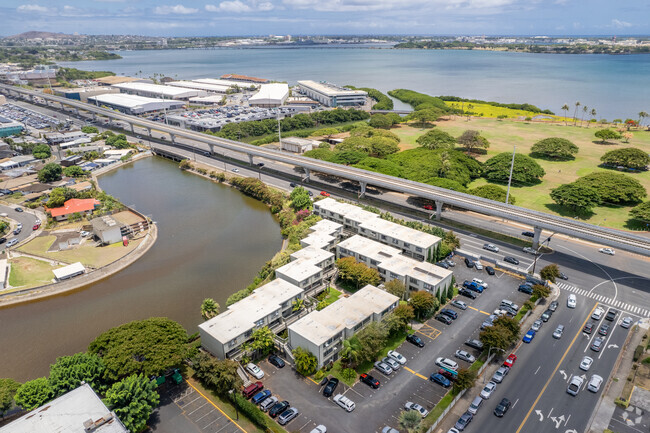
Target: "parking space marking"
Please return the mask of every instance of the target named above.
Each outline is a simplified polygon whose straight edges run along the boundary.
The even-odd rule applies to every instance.
[[[434,340],[441,334],[441,331],[425,323],[420,330],[416,331],[417,332],[425,336],[433,341]]]
[[[213,402],[204,395],[193,385],[189,382],[190,381],[185,380],[188,385],[193,389],[208,402],[223,415],[238,428],[241,432],[245,433],[249,433],[241,427],[237,422],[230,417],[224,412]]]
[[[187,406],[200,399],[200,397],[196,397],[195,399],[187,403],[186,403],[179,405],[181,408],[185,408],[183,407]]]
[[[204,407],[207,403],[207,402],[205,403],[204,404],[200,406],[196,409],[189,413],[188,416],[190,416],[196,412],[197,411]]]
[[[425,379],[423,380],[428,380],[428,378],[416,372],[408,367],[405,366],[404,369],[405,370],[415,375],[420,378]]]

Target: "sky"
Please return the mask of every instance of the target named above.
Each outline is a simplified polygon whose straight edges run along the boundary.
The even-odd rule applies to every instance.
[[[0,5],[0,35],[6,36],[32,30],[84,34],[131,34],[157,36],[222,36],[277,35],[370,35],[374,34],[463,35],[650,35],[650,1],[612,0],[222,0],[1,0]]]

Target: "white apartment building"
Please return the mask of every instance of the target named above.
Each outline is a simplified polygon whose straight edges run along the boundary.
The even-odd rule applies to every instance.
[[[314,203],[314,214],[344,225],[345,229],[363,236],[400,249],[406,255],[420,261],[428,260],[433,256],[441,239],[432,235],[382,219],[377,214],[363,210],[357,206],[351,204],[339,202],[331,198],[327,198]]]
[[[350,106],[365,105],[367,98],[367,92],[359,90],[350,90],[325,82],[318,82],[309,80],[298,81],[300,92],[310,98],[319,102],[324,105],[329,107]]]
[[[337,258],[353,256],[357,261],[366,264],[369,268],[377,269],[383,280],[387,282],[398,278],[409,290],[426,290],[436,296],[440,290],[446,290],[452,282],[452,271],[440,267],[427,262],[421,262],[401,254],[400,250],[361,236],[355,235],[339,243],[336,247]]]
[[[219,359],[230,358],[238,353],[242,344],[249,340],[255,329],[266,326],[275,332],[281,331],[284,327],[284,319],[292,313],[293,303],[297,300],[303,298],[304,290],[282,279],[276,279],[254,290],[252,294],[230,306],[227,310],[213,318],[199,325],[202,346]]]
[[[342,225],[326,219],[322,219],[312,226],[308,235],[300,241],[302,247],[306,247],[310,246],[326,250],[332,250],[340,239],[343,227]]]
[[[320,311],[314,311],[292,324],[288,328],[289,344],[293,349],[301,347],[315,355],[318,361],[318,369],[324,365],[337,360],[344,340],[350,338],[364,327],[371,322],[379,322],[399,304],[399,298],[385,291],[370,285],[369,284],[349,297],[340,299]]]
[[[300,288],[307,294],[311,295],[316,294],[325,289],[328,278],[332,277],[335,271],[335,257],[333,253],[313,246],[310,246],[297,251],[291,255],[291,262],[275,270],[276,277],[284,280]]]

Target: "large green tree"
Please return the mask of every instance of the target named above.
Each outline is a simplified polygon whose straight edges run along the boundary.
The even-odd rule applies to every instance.
[[[418,411],[412,410],[402,411],[398,417],[398,421],[400,428],[405,429],[408,433],[412,433],[417,431],[422,421],[422,417]]]
[[[429,316],[438,308],[440,304],[437,298],[433,296],[430,292],[426,291],[416,291],[411,294],[409,301],[409,305],[411,305],[414,311],[417,318],[421,319],[425,317]]]
[[[542,279],[552,281],[550,282],[555,283],[557,278],[559,278],[560,274],[559,268],[557,264],[550,264],[540,269],[540,276]]]
[[[395,279],[385,283],[384,287],[387,292],[396,296],[402,299],[406,292],[406,288],[403,282],[399,279]]]
[[[113,410],[124,425],[128,429],[133,433],[142,431],[145,427],[148,420],[153,410],[160,402],[160,397],[157,391],[155,382],[150,380],[145,376],[141,374],[129,376],[116,383],[107,391],[105,400],[108,406]]]
[[[343,341],[342,349],[340,353],[341,360],[344,365],[350,367],[356,367],[361,358],[361,350],[359,342],[356,337],[352,337],[351,339],[347,339]]]
[[[469,194],[488,199],[505,203],[507,194],[507,191],[503,188],[497,185],[491,184],[481,186],[472,189],[468,191]],[[508,198],[509,204],[515,204],[515,197],[511,194]]]
[[[70,166],[63,169],[63,173],[65,176],[72,177],[82,177],[86,175],[86,172],[80,167],[76,165],[72,165],[74,166]]]
[[[55,363],[50,366],[49,383],[55,395],[59,396],[78,387],[82,382],[86,382],[95,390],[99,390],[103,389],[102,378],[105,368],[102,359],[97,355],[85,353],[78,353],[71,356],[66,356],[57,358]]]
[[[362,361],[375,361],[377,357],[384,347],[388,337],[388,331],[383,323],[371,322],[363,329],[357,333],[356,337],[359,343],[360,351],[360,357]]]
[[[163,374],[169,368],[180,365],[189,353],[187,343],[187,333],[181,325],[167,318],[150,318],[145,320],[135,321],[111,329],[103,333],[92,342],[89,347],[89,353],[100,355],[106,367],[104,378],[110,381],[116,381],[128,376],[141,373],[147,376]]]
[[[220,311],[220,306],[213,298],[207,298],[202,301],[201,307],[201,315],[204,320],[208,320],[218,315]]]
[[[275,345],[275,339],[274,341],[275,334],[266,326],[262,327],[254,330],[251,336],[251,348],[259,351],[264,355],[268,354],[274,349]]]
[[[53,182],[61,179],[62,175],[62,170],[61,166],[55,163],[47,163],[38,173],[38,180],[43,183]]]
[[[51,150],[49,146],[45,144],[38,144],[32,149],[32,153],[35,158],[41,159],[45,159],[49,158],[52,154]]]
[[[420,145],[421,147],[429,149],[454,149],[456,143],[456,139],[448,133],[444,131],[437,129],[433,129],[422,135],[416,139],[416,143]]]
[[[473,152],[478,149],[485,149],[489,148],[489,142],[486,138],[481,135],[479,131],[473,130],[465,130],[457,140],[458,143],[465,148],[468,154]]]
[[[458,392],[467,389],[471,388],[475,384],[477,377],[476,372],[472,370],[466,368],[462,368],[458,370],[458,374],[454,383],[454,389]]]
[[[0,416],[4,416],[4,415],[12,406],[14,401],[14,397],[21,384],[13,379],[7,378],[0,378]]]
[[[339,277],[343,280],[351,284],[355,285],[357,289],[369,284],[372,285],[378,285],[380,278],[378,271],[369,267],[363,263],[358,263],[354,257],[346,257],[336,261],[336,264],[339,269]]]
[[[376,114],[372,115],[369,121],[369,125],[374,128],[390,129],[393,124],[392,120],[384,114]]]
[[[637,203],[642,201],[647,195],[647,191],[639,181],[632,177],[621,173],[603,172],[594,172],[576,180],[575,183],[591,186],[599,195],[603,204],[618,204]]]
[[[645,222],[646,223],[650,223],[650,202],[645,202],[636,206],[630,210],[630,216],[634,219]]]
[[[601,198],[598,192],[590,185],[573,182],[574,183],[565,184],[551,190],[550,197],[559,205],[564,206],[576,212],[591,212],[592,209],[600,204]]]
[[[292,353],[295,361],[296,371],[302,375],[307,376],[311,374],[316,371],[318,364],[317,358],[310,352],[306,350],[301,347],[296,347]]]
[[[303,186],[298,186],[292,190],[290,196],[292,209],[293,208],[296,210],[308,209],[311,205],[311,200],[308,192]]]
[[[431,123],[439,119],[441,112],[440,110],[433,108],[425,108],[423,109],[417,110],[408,115],[407,120],[412,121],[417,124],[418,124],[423,128],[428,126],[433,127]]]
[[[650,165],[650,157],[647,152],[637,148],[631,147],[626,148],[616,149],[606,153],[601,157],[601,161],[605,164],[615,166],[622,166],[628,168],[640,170],[646,169],[647,166]]]
[[[605,144],[608,140],[617,140],[621,138],[621,134],[611,129],[603,129],[596,131],[594,134],[597,138],[601,139],[601,143]]]
[[[542,157],[559,160],[566,160],[573,159],[575,154],[580,150],[574,143],[566,139],[557,137],[552,137],[550,138],[546,138],[539,141],[534,144],[531,149],[531,156],[536,157]]]
[[[29,381],[20,386],[16,392],[14,398],[16,404],[27,410],[32,410],[42,405],[52,399],[55,395],[54,391],[50,385],[49,380],[44,377]]]
[[[512,182],[515,184],[529,185],[538,183],[542,177],[546,174],[543,168],[533,159],[526,155],[520,154],[515,154],[514,164],[512,174]],[[484,165],[484,177],[489,180],[496,182],[507,183],[510,175],[510,170],[512,162],[512,154],[508,152],[503,152],[487,160]]]
[[[225,396],[231,390],[238,389],[242,386],[243,382],[237,371],[239,363],[231,360],[219,360],[206,353],[200,352],[192,361],[192,366],[197,376],[202,383],[215,391],[218,395]]]

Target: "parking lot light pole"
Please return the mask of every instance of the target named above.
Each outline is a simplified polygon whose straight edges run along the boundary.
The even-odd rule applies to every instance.
[[[486,360],[486,362],[489,362],[490,358],[491,350],[495,349],[496,350],[500,351],[505,352],[505,350],[500,348],[492,347],[490,347],[488,352],[488,356]],[[486,376],[484,376],[483,379],[483,384],[487,383],[486,382]]]
[[[239,420],[238,415],[238,410],[236,402],[235,404],[234,394],[234,390],[232,389],[228,391],[228,392],[231,397],[231,399],[233,403],[233,405],[236,411],[236,420]]]

